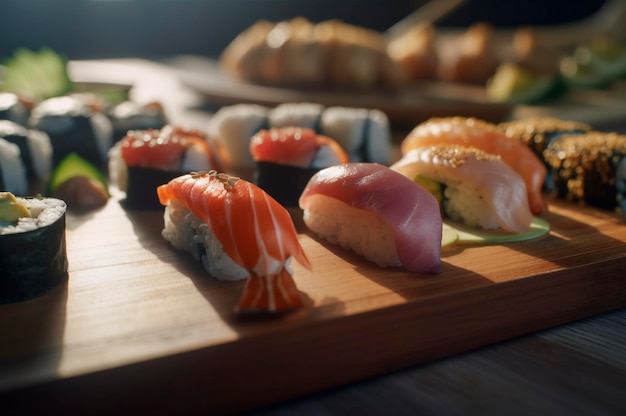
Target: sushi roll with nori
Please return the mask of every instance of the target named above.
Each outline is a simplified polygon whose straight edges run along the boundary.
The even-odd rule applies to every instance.
[[[581,134],[590,132],[593,128],[586,123],[549,117],[533,117],[510,121],[498,124],[498,128],[502,130],[506,135],[517,139],[526,145],[538,156],[540,160],[543,160],[543,153],[551,142],[553,140],[564,134]]]
[[[20,100],[16,94],[8,92],[0,93],[0,120],[10,120],[23,126],[27,125],[29,114],[29,110]]]
[[[65,221],[66,205],[64,201],[54,198],[15,197],[11,192],[0,192],[0,271],[0,303],[10,303],[28,300],[44,294],[56,286],[67,277],[68,263],[66,252],[65,229]]]
[[[250,141],[250,151],[257,166],[254,182],[263,189],[285,207],[297,207],[299,198],[310,178],[320,169],[349,162],[348,156],[341,146],[334,140],[328,137],[317,134],[314,130],[300,127],[285,127],[259,131]]]
[[[132,130],[109,151],[109,173],[111,182],[127,195],[123,205],[128,209],[162,209],[156,194],[156,187],[180,175],[191,172],[204,172],[212,170],[218,170],[223,171],[227,160],[224,151],[219,144],[209,139],[201,132],[168,125],[160,129]]]
[[[615,133],[591,132],[586,134],[572,135],[564,135],[551,142],[544,154],[545,159],[552,169],[550,187],[557,197],[607,209],[616,209],[622,212],[626,212],[626,144],[626,136]]]
[[[390,161],[391,153],[391,134],[387,116],[381,111],[362,108],[338,107],[327,107],[321,115],[319,133],[331,137],[339,143],[347,153],[351,162],[373,162],[387,165]]]
[[[268,116],[270,128],[277,128],[294,126],[308,128],[319,132],[319,126],[321,115],[324,110],[324,106],[320,104],[303,102],[305,103],[283,103],[270,110]]]
[[[268,116],[270,109],[261,105],[251,104],[240,104],[236,105],[223,107],[215,113],[209,122],[209,137],[221,142],[228,153],[232,164],[231,168],[239,175],[244,176],[254,170],[254,163],[249,150],[249,142],[251,137],[260,130],[268,127]]]
[[[22,160],[20,149],[17,145],[6,140],[0,138],[0,191],[7,191],[22,196],[27,194],[28,190],[28,180],[25,166]]]
[[[102,167],[106,162],[107,153],[112,144],[112,124],[106,115],[100,112],[94,112],[87,104],[75,97],[65,96],[46,99],[33,108],[29,122],[30,128],[44,132],[49,136],[53,149],[53,165],[55,166],[66,156],[71,153],[76,153],[98,167]]]
[[[50,140],[47,134],[41,131],[28,129],[18,124],[8,120],[0,120],[0,138],[15,144],[20,148],[20,155],[27,171],[27,176],[30,181],[38,181],[45,180],[50,173],[52,165],[52,148]]]
[[[114,143],[125,137],[128,131],[134,130],[161,129],[168,123],[162,105],[157,102],[142,104],[131,101],[125,101],[114,106],[108,114],[113,126],[113,139]]]

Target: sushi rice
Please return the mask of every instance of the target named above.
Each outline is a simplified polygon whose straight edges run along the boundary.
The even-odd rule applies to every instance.
[[[188,252],[199,262],[208,273],[219,280],[242,280],[249,276],[248,271],[233,261],[224,251],[220,243],[212,232],[209,225],[204,223],[180,203],[175,201],[165,207],[164,218],[164,228],[161,235],[171,243],[174,248]]]

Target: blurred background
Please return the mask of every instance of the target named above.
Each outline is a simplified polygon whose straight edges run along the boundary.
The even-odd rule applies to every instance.
[[[313,22],[329,19],[335,19],[383,31],[422,5],[425,0],[0,0],[0,57],[10,56],[18,46],[35,49],[47,46],[73,59],[85,59],[123,57],[157,58],[170,55],[189,54],[216,57],[232,39],[259,19],[277,21],[303,15]],[[588,16],[602,6],[603,0],[533,0],[517,1],[479,0],[466,2],[439,22],[439,26],[462,27],[478,21],[487,21],[498,27],[515,27],[521,25],[543,25],[567,22]]]

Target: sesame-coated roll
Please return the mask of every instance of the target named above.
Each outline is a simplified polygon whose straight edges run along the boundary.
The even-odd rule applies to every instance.
[[[611,133],[592,132],[587,134],[577,135],[565,135],[551,142],[544,154],[544,158],[550,166],[552,171],[550,187],[558,197],[607,209],[617,209],[623,212],[626,210],[626,201],[624,197],[626,185],[626,135]]]

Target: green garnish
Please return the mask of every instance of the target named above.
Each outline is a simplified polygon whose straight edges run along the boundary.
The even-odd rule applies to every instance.
[[[562,92],[561,83],[558,76],[550,74],[534,74],[518,65],[510,62],[499,66],[495,74],[488,81],[486,87],[487,97],[494,102],[505,102],[517,104],[528,104],[537,102],[547,98],[555,96]]]
[[[522,233],[512,233],[501,230],[486,230],[464,226],[454,222],[446,221],[443,226],[444,230],[450,230],[447,232],[455,232],[458,237],[456,242],[460,244],[485,244],[489,243],[493,244],[519,242],[538,238],[546,234],[551,230],[548,222],[541,218],[535,217],[528,230]]]
[[[75,153],[70,153],[60,162],[52,173],[48,188],[49,193],[53,194],[61,184],[74,177],[81,176],[89,178],[101,183],[108,194],[108,188],[106,179],[103,174],[103,173],[90,163]]]
[[[13,55],[4,62],[4,69],[2,90],[36,101],[66,94],[72,90],[73,86],[67,71],[67,59],[48,48],[43,48],[38,52],[32,51],[25,48],[18,48]]]
[[[414,178],[414,182],[421,186],[423,188],[435,197],[440,206],[444,198],[443,189],[443,185],[439,182],[435,180],[419,175]]]

